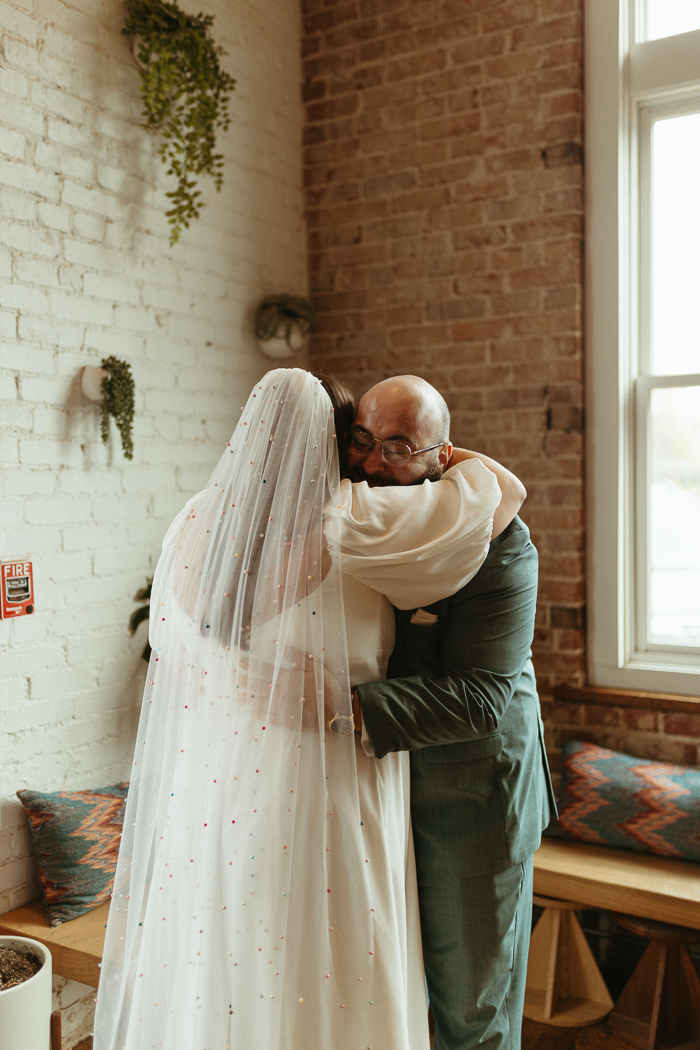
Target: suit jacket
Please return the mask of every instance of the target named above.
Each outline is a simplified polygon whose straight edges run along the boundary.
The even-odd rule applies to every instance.
[[[438,617],[433,625],[410,624],[412,612],[396,610],[396,643],[385,681],[357,686],[365,726],[378,759],[390,751],[411,751],[411,811],[418,869],[448,876],[470,876],[497,872],[526,859],[539,847],[542,832],[556,811],[544,745],[543,731],[530,648],[533,636],[537,585],[537,553],[524,523],[518,518],[491,543],[489,554],[476,576],[456,594],[427,608]]]

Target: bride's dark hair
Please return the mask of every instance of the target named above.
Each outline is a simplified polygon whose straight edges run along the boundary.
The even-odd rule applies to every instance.
[[[348,471],[348,452],[345,438],[351,428],[355,414],[355,404],[353,396],[348,387],[340,380],[333,376],[320,372],[314,372],[313,374],[321,383],[331,401],[335,419],[335,426],[339,463],[340,477],[344,478]]]

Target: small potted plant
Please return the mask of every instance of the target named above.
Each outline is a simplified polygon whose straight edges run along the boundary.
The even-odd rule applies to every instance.
[[[255,333],[260,351],[267,356],[273,358],[287,357],[304,349],[308,333],[316,328],[317,319],[313,308],[306,298],[287,294],[281,294],[267,297],[260,302],[255,313]]]
[[[227,131],[230,121],[228,103],[236,82],[219,64],[225,50],[215,44],[209,32],[214,20],[212,15],[184,13],[176,3],[163,0],[124,0],[128,15],[121,33],[131,38],[133,53],[142,77],[142,95],[147,128],[154,133],[161,132],[162,140],[159,152],[162,162],[168,165],[167,174],[176,176],[177,188],[165,194],[173,204],[166,213],[171,228],[170,244],[175,245],[184,229],[199,216],[202,206],[200,190],[196,189],[198,175],[207,174],[213,178],[217,191],[222,188],[224,159],[216,150],[216,131]]]
[[[81,384],[84,395],[90,400],[101,402],[101,434],[103,442],[107,443],[109,435],[109,419],[110,415],[114,418],[120,435],[123,452],[126,459],[133,460],[133,440],[132,433],[134,413],[134,396],[135,386],[130,366],[126,361],[110,356],[102,361],[100,367],[86,366],[83,371]]]
[[[47,1050],[50,1039],[52,1000],[52,964],[50,952],[39,942],[29,938],[10,936],[0,936],[0,1050]]]

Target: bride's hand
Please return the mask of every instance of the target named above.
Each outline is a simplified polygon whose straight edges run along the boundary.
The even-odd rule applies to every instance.
[[[289,648],[285,650],[285,662],[291,666],[279,667],[276,672],[272,665],[254,661],[252,669],[250,658],[244,655],[239,659],[236,680],[241,702],[252,705],[261,719],[271,723],[296,728],[301,720],[302,730],[318,729],[321,694],[323,698],[323,717],[326,727],[342,707],[343,689],[334,675],[322,664],[322,673],[319,681],[318,664],[310,655]]]

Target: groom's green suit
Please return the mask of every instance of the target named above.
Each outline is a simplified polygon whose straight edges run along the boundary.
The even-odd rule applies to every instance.
[[[517,518],[492,544],[486,561],[472,581],[455,595],[425,610],[438,616],[435,624],[411,623],[412,612],[396,611],[396,645],[388,668],[388,680],[357,686],[365,726],[377,758],[391,751],[411,751],[411,810],[417,863],[424,957],[430,998],[436,1021],[435,1050],[520,1050],[520,1030],[532,901],[532,856],[555,809],[544,746],[540,711],[530,654],[537,587],[537,554],[525,525]]]

